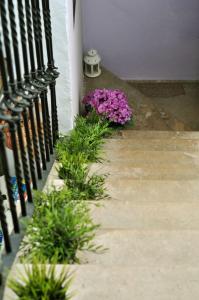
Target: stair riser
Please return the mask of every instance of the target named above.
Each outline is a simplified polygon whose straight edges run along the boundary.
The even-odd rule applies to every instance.
[[[123,139],[117,140],[118,139],[113,140],[113,139],[107,142],[106,142],[103,148],[107,151],[107,150],[117,152],[123,152],[124,156],[125,155],[125,151],[139,151],[137,150],[146,151],[172,151],[193,152],[199,152],[199,142],[194,140],[174,140],[170,141],[166,140],[160,140],[162,139],[156,140],[151,139],[145,140],[139,140],[127,139],[121,140]]]
[[[127,139],[134,139],[132,140],[143,139],[147,140],[150,139],[160,139],[162,140],[167,139],[171,140],[176,139],[190,139],[188,140],[193,139],[199,140],[199,132],[187,131],[188,132],[179,131],[181,132],[167,131],[161,131],[155,130],[156,131],[147,130],[149,131],[140,130],[142,131],[132,130],[126,130],[124,131],[120,131],[117,133],[116,134],[116,138]]]
[[[93,166],[91,169],[91,173],[103,174],[107,174],[111,177],[117,179],[121,178],[125,180],[129,179],[140,180],[192,180],[199,179],[199,167],[195,167],[189,168],[186,166],[180,166],[180,167],[175,165],[171,168],[167,167],[156,166],[134,167],[123,166],[119,164],[108,166]]]
[[[103,155],[103,159],[104,158],[103,164],[107,164],[105,163],[109,162],[114,164],[118,162],[116,161],[121,161],[124,165],[128,163],[131,164],[131,163],[135,165],[136,166],[152,164],[157,164],[155,165],[164,164],[168,165],[173,164],[183,165],[194,164],[199,165],[199,153],[195,152],[191,152],[171,151],[157,151],[127,150],[124,152],[112,150],[108,149]]]

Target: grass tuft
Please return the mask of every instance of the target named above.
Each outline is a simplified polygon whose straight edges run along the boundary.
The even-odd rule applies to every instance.
[[[54,191],[48,194],[42,193],[37,193],[35,204],[35,212],[27,228],[26,236],[21,245],[21,260],[30,263],[37,259],[41,262],[46,263],[53,263],[56,257],[56,263],[66,263],[70,264],[79,262],[78,255],[78,251],[84,250],[95,251],[99,248],[92,243],[95,236],[95,232],[99,227],[99,225],[94,224],[90,214],[90,210],[88,204],[84,201],[75,201],[67,198],[68,196],[68,189],[64,189],[60,191]]]
[[[39,265],[34,263],[32,266],[25,266],[25,275],[21,274],[17,280],[13,278],[9,280],[9,286],[18,297],[18,299],[25,300],[67,300],[71,299],[73,295],[69,291],[70,286],[72,281],[72,277],[69,273],[65,266],[63,267],[59,276],[56,275],[55,266],[56,265],[52,265],[48,267],[45,265]]]

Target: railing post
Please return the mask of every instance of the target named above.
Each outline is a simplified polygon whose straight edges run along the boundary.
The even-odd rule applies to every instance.
[[[53,50],[52,39],[51,18],[50,12],[49,1],[47,0],[42,0],[43,14],[45,32],[46,44],[48,60],[48,67],[47,71],[54,76],[55,80],[59,75],[59,73],[55,70],[57,69],[54,64],[54,59]],[[56,93],[55,87],[56,85],[56,81],[54,80],[55,81],[50,84],[51,98],[51,116],[52,120],[53,136],[53,143],[55,146],[58,136],[59,129],[58,126],[57,108]]]

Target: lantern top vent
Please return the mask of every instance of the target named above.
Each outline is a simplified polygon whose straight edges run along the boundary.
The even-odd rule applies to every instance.
[[[98,53],[97,50],[93,49],[91,49],[91,51],[90,49],[84,59],[84,62],[89,65],[96,65],[100,63],[101,62],[101,58]]]

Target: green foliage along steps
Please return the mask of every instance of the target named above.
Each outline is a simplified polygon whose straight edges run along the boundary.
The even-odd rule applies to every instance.
[[[103,137],[110,135],[112,131],[109,126],[109,122],[105,120],[101,120],[94,112],[86,118],[80,116],[76,118],[75,124],[75,128],[71,131],[69,136],[65,136],[61,137],[57,144],[57,148],[56,146],[58,160],[60,160],[64,151],[71,155],[73,154],[77,154],[81,153],[84,157],[87,162],[97,162],[101,160],[100,155],[101,148],[103,144]]]
[[[76,117],[76,125],[75,129],[71,131],[70,135],[62,137],[57,144],[56,150],[58,159],[60,163],[58,170],[59,177],[65,180],[65,183],[69,190],[72,190],[79,199],[92,200],[98,200],[107,197],[104,186],[106,175],[89,175],[89,168],[88,164],[91,162],[97,162],[101,161],[100,153],[103,143],[103,137],[109,135],[112,131],[109,126],[109,122],[101,119],[93,112],[86,118],[80,117]]]
[[[25,300],[67,300],[71,299],[73,295],[69,291],[72,279],[71,275],[65,267],[62,268],[61,272],[58,277],[56,273],[55,264],[48,267],[45,265],[39,265],[34,263],[33,265],[29,267],[25,266],[25,274],[20,274],[18,279],[14,278],[10,279],[8,285],[18,297],[18,299]]]
[[[35,197],[35,211],[27,229],[26,236],[21,245],[21,261],[31,263],[36,259],[43,263],[51,263],[55,261],[58,263],[65,263],[69,264],[74,263],[80,263],[77,255],[78,251],[84,250],[97,251],[100,247],[95,246],[92,242],[95,236],[95,232],[99,227],[99,225],[94,224],[90,214],[90,209],[88,203],[81,201],[72,200],[68,198],[69,194],[67,188],[60,191],[54,191],[50,193],[38,193]]]
[[[50,299],[63,300],[71,299],[68,290],[71,279],[68,273],[63,272],[60,277],[55,277],[55,270],[53,266],[48,272],[49,276],[46,275],[46,266],[40,268],[38,264],[67,264],[80,263],[79,252],[84,250],[97,252],[106,250],[100,245],[96,245],[93,240],[100,225],[94,223],[91,216],[89,202],[84,200],[98,200],[107,197],[104,186],[106,175],[89,174],[89,163],[102,161],[100,154],[103,143],[103,138],[110,135],[111,131],[108,122],[98,117],[95,113],[91,113],[87,118],[77,117],[76,122],[76,126],[68,136],[61,137],[56,146],[56,153],[59,163],[58,172],[60,178],[64,179],[65,187],[58,191],[54,190],[46,193],[42,192],[35,192],[34,201],[34,212],[32,218],[29,220],[25,237],[21,244],[19,262],[33,264],[32,270],[26,269],[26,280],[24,277],[21,283],[18,281],[10,280],[10,286],[20,299],[33,300],[39,299],[46,300]]]

